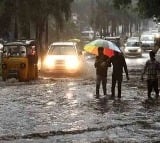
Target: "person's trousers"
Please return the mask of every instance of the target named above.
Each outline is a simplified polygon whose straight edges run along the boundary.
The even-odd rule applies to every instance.
[[[102,83],[102,86],[104,95],[105,95],[107,94],[107,90],[106,86],[107,82],[107,78],[108,77],[104,76],[97,75],[96,78],[96,95],[99,95],[99,91],[101,83]]]
[[[115,97],[115,88],[117,82],[118,84],[118,98],[121,98],[121,88],[122,80],[122,76],[115,77],[117,76],[112,75],[112,85],[111,89],[112,95],[110,96]]]
[[[156,97],[160,96],[159,95],[158,83],[158,79],[153,80],[149,79],[148,78],[147,82],[148,96],[150,99],[152,90],[153,88],[156,94]]]

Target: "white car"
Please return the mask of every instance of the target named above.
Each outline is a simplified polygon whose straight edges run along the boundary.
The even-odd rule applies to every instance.
[[[141,44],[142,49],[146,51],[147,50],[153,50],[154,46],[154,41],[155,35],[151,34],[142,34],[140,40],[142,44],[142,46]]]
[[[141,57],[142,56],[142,52],[141,43],[136,41],[131,40],[133,41],[129,41],[125,44],[124,51],[123,51],[125,56],[130,57],[128,56],[133,57],[138,57],[136,56]]]
[[[81,71],[82,65],[82,54],[78,47],[77,43],[75,42],[55,42],[50,45],[46,56],[43,65],[43,71],[46,72],[51,72],[62,73],[60,72],[67,73],[77,73]]]
[[[3,46],[4,45],[0,43],[0,52],[2,52]]]
[[[160,62],[160,49],[158,49],[156,53],[156,56],[155,57],[158,62]]]
[[[129,37],[127,40],[127,42],[134,41],[140,41],[140,38],[135,36],[131,36],[133,37]]]

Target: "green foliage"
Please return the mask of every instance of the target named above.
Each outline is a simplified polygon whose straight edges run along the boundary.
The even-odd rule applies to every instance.
[[[160,0],[136,0],[138,1],[137,5],[137,9],[140,16],[147,18],[149,18],[153,16],[153,15],[157,17],[160,17]],[[122,9],[127,7],[132,3],[133,3],[134,0],[113,0],[114,7],[118,9]]]
[[[5,8],[5,4],[4,0],[1,0],[0,3],[0,15],[1,17],[3,13]]]
[[[10,23],[12,18],[16,17],[18,18],[18,22],[22,24],[21,25],[22,29],[26,30],[27,28],[25,27],[29,26],[29,22],[31,22],[36,25],[44,25],[45,21],[47,21],[48,17],[48,15],[53,15],[55,19],[55,20],[62,28],[64,20],[68,20],[68,19],[70,16],[70,6],[73,1],[74,0],[1,0],[0,3],[0,21],[4,21],[2,22],[0,22],[1,29],[3,26],[5,29],[9,29]]]
[[[113,0],[114,7],[118,9],[121,9],[126,7],[131,4],[132,0]]]
[[[157,18],[158,17],[160,16],[160,1],[158,0],[139,0],[138,4],[139,14],[142,16],[149,18],[153,16],[154,14]]]

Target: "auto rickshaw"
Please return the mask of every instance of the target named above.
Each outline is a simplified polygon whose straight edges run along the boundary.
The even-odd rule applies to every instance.
[[[38,66],[37,68],[38,62],[38,55],[36,42],[33,40],[18,40],[20,41],[10,42],[4,44],[2,54],[2,80],[5,81],[10,78],[15,78],[19,80],[20,81],[25,81],[34,80],[38,78]]]

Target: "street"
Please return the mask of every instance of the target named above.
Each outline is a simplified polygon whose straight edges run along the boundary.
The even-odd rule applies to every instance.
[[[156,0],[149,1],[143,0],[62,0],[0,0],[0,87],[0,143],[160,143],[160,99],[159,95],[160,85],[160,65],[160,1]],[[123,64],[125,72],[121,74],[122,68],[118,66]],[[97,90],[99,81],[104,83],[100,85],[100,91]],[[120,53],[125,57],[126,65],[122,56],[115,56]],[[150,94],[151,89],[155,90]],[[146,63],[149,58],[151,60]],[[117,85],[114,81],[118,81]],[[115,86],[115,94],[113,90]]]
[[[38,143],[96,143],[117,142],[119,143],[124,142],[129,143],[156,142],[160,142],[159,134],[160,132],[160,123],[159,125],[160,112],[159,101],[153,102],[147,102],[146,87],[145,80],[144,82],[140,81],[140,73],[145,62],[148,58],[148,54],[144,53],[142,58],[134,59],[136,58],[126,58],[130,76],[130,80],[126,81],[125,74],[122,86],[122,98],[120,101],[116,99],[115,100],[105,99],[102,95],[99,100],[94,98],[95,90],[95,70],[93,67],[93,60],[88,62],[86,74],[81,77],[67,77],[45,76],[41,75],[37,81],[28,82],[26,83],[22,82],[20,83],[14,80],[10,80],[5,82],[0,81],[0,138],[0,143],[31,143],[29,142]],[[108,92],[108,96],[110,96],[111,80],[111,69],[110,67],[107,86]]]

